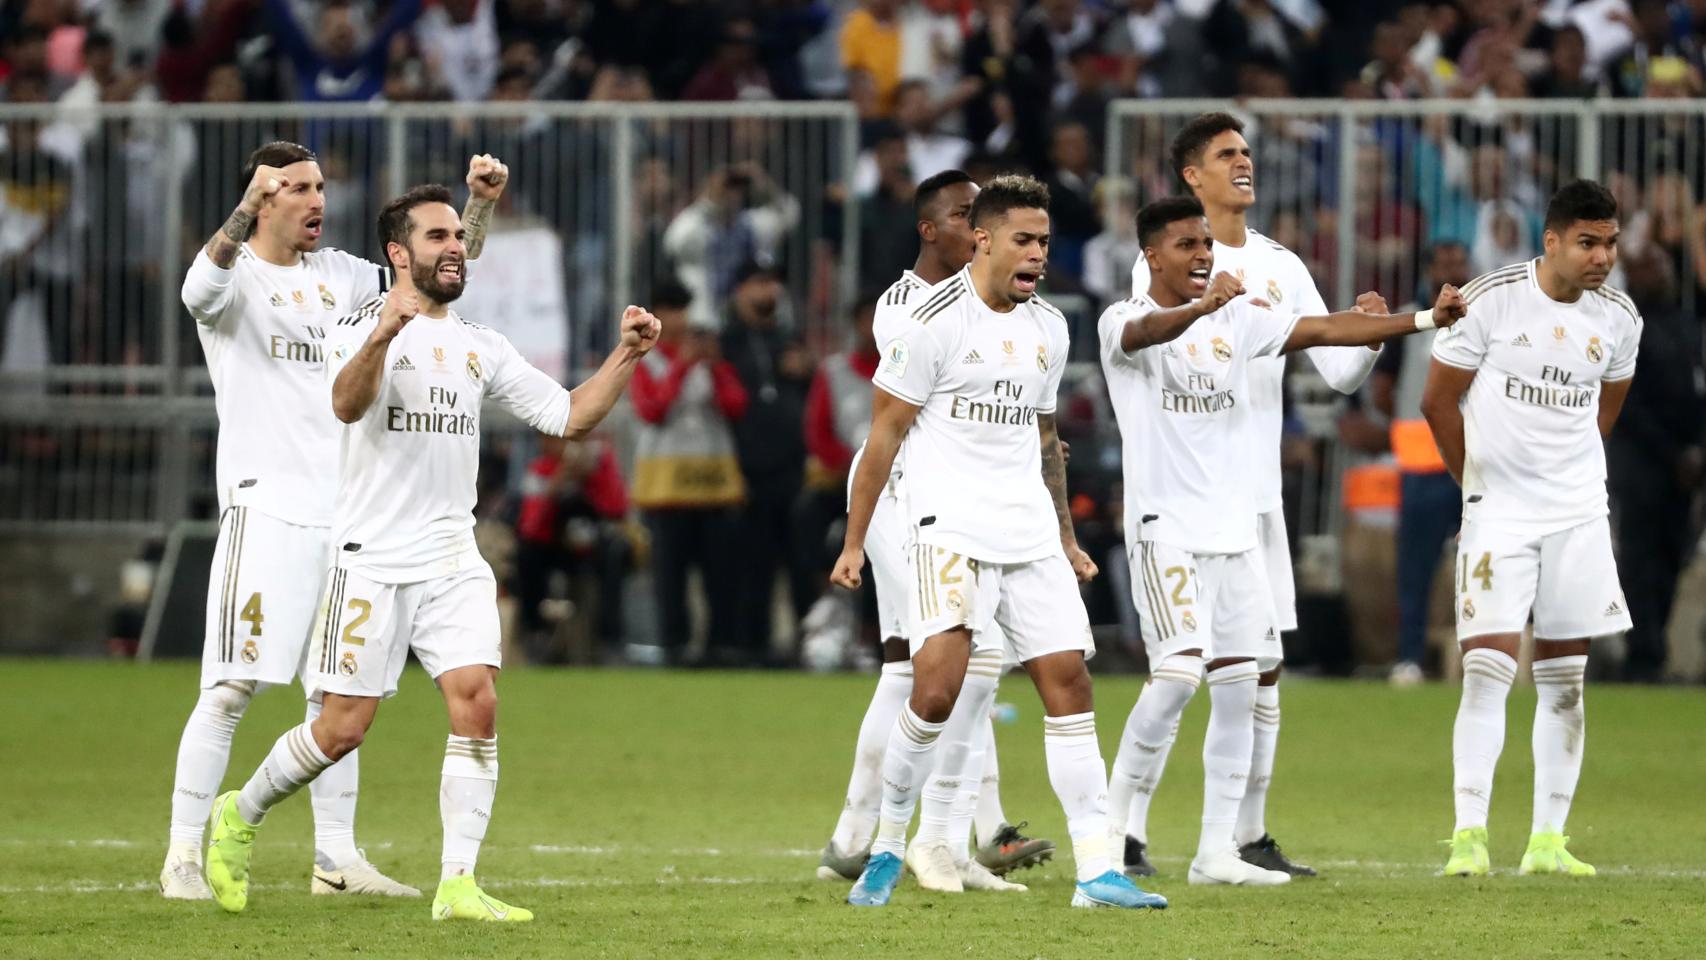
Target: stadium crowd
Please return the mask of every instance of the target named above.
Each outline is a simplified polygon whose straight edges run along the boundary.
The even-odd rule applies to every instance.
[[[859,204],[859,289],[880,290],[913,262],[913,185],[941,169],[1033,171],[1051,187],[1051,293],[1083,294],[1088,313],[1126,295],[1136,204],[1175,190],[1157,156],[1103,170],[1110,101],[1126,97],[1331,97],[1349,100],[1658,99],[1706,95],[1706,3],[1699,0],[1484,0],[1344,3],[1337,0],[862,0],[427,0],[308,2],[301,0],[8,0],[0,5],[0,101],[18,103],[682,101],[851,100],[861,117],[861,158],[845,191],[804,198],[784,171],[746,160],[688,177],[654,153],[633,175],[647,212],[639,266],[666,333],[659,366],[638,376],[632,395],[639,449],[622,470],[612,441],[493,451],[520,461],[500,471],[488,513],[512,519],[522,632],[546,636],[572,570],[598,644],[614,652],[624,638],[622,570],[650,566],[662,636],[686,636],[689,567],[707,586],[710,659],[733,664],[768,660],[773,582],[786,573],[789,609],[806,634],[839,614],[820,604],[850,451],[836,418],[875,364],[868,301],[832,320],[848,341],[808,337],[799,319],[829,307],[785,253],[789,237],[818,224],[822,245],[840,241],[834,206]],[[1328,134],[1279,124],[1254,132],[1259,161],[1297,176],[1264,181],[1253,223],[1303,257],[1318,279],[1333,275],[1338,242],[1358,245],[1356,289],[1377,289],[1393,304],[1431,301],[1431,288],[1538,253],[1540,210],[1576,140],[1558,125],[1554,144],[1494,109],[1485,121],[1375,124],[1359,145],[1358,236],[1337,237]],[[1605,172],[1625,216],[1623,284],[1648,320],[1642,371],[1610,453],[1625,564],[1625,582],[1673,584],[1693,551],[1703,464],[1699,309],[1706,283],[1706,130],[1699,119],[1658,115],[1609,136],[1630,149]],[[148,273],[152,198],[137,186],[138,145],[124,130],[9,122],[0,149],[0,327],[22,293],[43,293],[49,363],[157,363],[159,278]],[[1456,500],[1414,479],[1387,421],[1405,421],[1406,368],[1396,350],[1368,393],[1339,413],[1339,434],[1371,466],[1397,457],[1405,501],[1347,502],[1355,525],[1433,504],[1424,522],[1394,523],[1397,555],[1437,560]],[[609,222],[591,200],[562,199],[549,152],[510,125],[484,122],[457,135],[509,157],[519,170],[515,203],[548,223],[576,256]],[[1117,464],[1096,452],[1110,428],[1092,381],[1064,409],[1063,432],[1083,445],[1073,472],[1085,542],[1118,553]],[[686,407],[690,434],[724,465],[687,496],[655,483],[646,439],[678,424]],[[97,269],[76,270],[72,249],[94,249],[73,209],[125,209],[127,237]],[[241,159],[208,147],[178,173],[225,185]],[[226,190],[200,208],[192,191],[186,245],[207,234],[229,210]],[[1663,672],[1663,639],[1631,639],[1632,677]],[[1426,603],[1401,598],[1410,662]],[[368,218],[349,217],[347,246],[362,250]],[[1664,587],[1630,605],[1669,611]],[[1320,445],[1297,444],[1289,464],[1317,457]],[[538,657],[563,656],[560,646],[538,640]],[[121,311],[123,332],[100,332]],[[1118,620],[1111,592],[1101,614]]]

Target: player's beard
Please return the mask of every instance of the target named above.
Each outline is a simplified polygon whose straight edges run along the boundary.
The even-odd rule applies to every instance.
[[[445,304],[453,302],[461,296],[465,288],[466,261],[459,261],[463,275],[456,280],[448,283],[440,279],[438,270],[447,263],[452,262],[449,257],[443,257],[429,265],[417,259],[411,264],[411,278],[416,289],[436,303]]]

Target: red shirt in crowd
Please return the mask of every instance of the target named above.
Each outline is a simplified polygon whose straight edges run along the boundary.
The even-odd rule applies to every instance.
[[[630,387],[632,401],[639,418],[655,425],[664,421],[680,392],[683,381],[696,365],[680,359],[681,346],[677,343],[661,343],[655,348],[672,362],[663,377],[656,376],[646,364],[641,363],[635,370]],[[711,366],[715,402],[726,419],[737,420],[744,416],[749,403],[748,394],[733,366],[724,359]]]
[[[562,490],[554,489],[554,482],[566,466],[561,457],[540,455],[529,466],[523,484],[523,495],[516,527],[518,538],[529,543],[551,543],[558,535]],[[629,509],[627,491],[612,445],[599,441],[598,462],[582,482],[581,495],[600,516],[612,520],[622,519]]]
[[[841,441],[836,428],[835,405],[825,371],[820,368],[816,373],[808,393],[804,424],[805,440],[808,452],[830,471],[840,473],[850,469],[854,451]],[[874,353],[849,354],[845,362],[867,382],[872,378],[880,361],[880,354]]]

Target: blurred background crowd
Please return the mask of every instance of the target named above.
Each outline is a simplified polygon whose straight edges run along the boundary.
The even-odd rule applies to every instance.
[[[284,135],[318,149],[328,177],[328,243],[363,253],[388,170],[455,183],[469,152],[496,152],[516,170],[488,254],[486,311],[508,310],[528,356],[563,377],[602,350],[612,304],[625,291],[666,320],[665,346],[634,382],[631,409],[595,442],[568,445],[503,434],[488,443],[482,525],[509,576],[518,649],[539,660],[841,665],[859,659],[859,610],[824,590],[874,359],[870,306],[916,255],[913,185],[940,170],[1029,171],[1050,185],[1054,239],[1046,291],[1073,319],[1082,346],[1102,305],[1128,295],[1136,206],[1177,189],[1164,155],[1170,131],[1204,105],[1131,112],[1115,102],[1216,97],[1297,103],[1248,109],[1260,200],[1251,224],[1303,256],[1331,306],[1343,291],[1378,290],[1396,307],[1540,251],[1540,214],[1551,188],[1587,169],[1614,188],[1626,222],[1618,277],[1646,315],[1640,376],[1610,450],[1623,573],[1638,627],[1620,658],[1631,679],[1698,671],[1667,663],[1666,622],[1698,552],[1705,416],[1700,313],[1706,294],[1706,113],[1706,0],[1035,0],[5,0],[0,3],[0,104],[211,104],[177,122],[0,112],[0,371],[68,371],[42,380],[47,397],[142,390],[143,377],[73,376],[82,368],[195,367],[200,351],[171,304],[179,267],[231,208],[243,159],[258,142]],[[1456,492],[1414,430],[1425,349],[1391,349],[1361,396],[1331,397],[1302,369],[1292,377],[1286,463],[1302,591],[1339,599],[1305,611],[1303,660],[1331,669],[1397,666],[1397,678],[1451,668],[1440,652],[1437,568],[1455,532]],[[1118,447],[1099,377],[1088,363],[1070,378],[1062,431],[1073,444],[1074,515],[1111,574],[1091,590],[1092,618],[1129,644],[1136,630],[1120,580]],[[100,449],[90,462],[154,469],[117,431],[0,421],[0,482],[20,523],[62,500],[47,473],[76,474],[71,445]],[[634,145],[599,119],[538,111],[553,103],[605,104],[638,117]],[[854,124],[811,126],[767,103],[851,103]],[[377,102],[410,105],[401,139],[382,119],[328,106]],[[703,104],[707,119],[644,120],[648,104]],[[658,466],[686,454],[712,466],[684,487]],[[138,630],[143,589],[110,628],[121,646]],[[1680,629],[1698,656],[1701,624]]]

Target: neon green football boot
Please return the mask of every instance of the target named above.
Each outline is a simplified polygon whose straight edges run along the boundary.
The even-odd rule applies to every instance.
[[[1490,873],[1490,858],[1488,850],[1488,833],[1485,827],[1458,829],[1450,841],[1451,853],[1442,875],[1447,876],[1484,876]]]
[[[432,906],[432,919],[436,921],[456,919],[492,922],[527,922],[534,919],[531,911],[505,903],[484,893],[471,875],[460,875],[441,881]]]
[[[1561,874],[1573,877],[1591,877],[1597,875],[1595,867],[1579,860],[1566,849],[1568,838],[1557,832],[1538,832],[1532,834],[1526,851],[1521,861],[1520,870],[1521,875],[1550,874]]]
[[[249,883],[249,861],[258,825],[248,823],[242,819],[236,805],[237,791],[231,791],[217,797],[210,820],[211,827],[208,847],[205,857],[205,872],[209,887],[217,904],[228,912],[236,913],[245,910]]]

